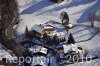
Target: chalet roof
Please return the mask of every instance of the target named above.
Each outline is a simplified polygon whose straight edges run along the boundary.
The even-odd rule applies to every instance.
[[[42,53],[47,54],[47,49],[41,46],[34,45],[36,46],[29,48],[29,51],[31,51],[35,53],[41,52]]]
[[[73,26],[72,24],[68,24],[68,25],[71,29]]]
[[[43,66],[47,66],[49,62],[47,61],[50,59],[44,56],[33,56],[32,60],[33,59],[31,66],[36,66],[34,65],[40,66],[38,65]],[[43,60],[43,61],[42,62],[42,60]]]
[[[41,33],[44,29],[45,28],[41,25],[34,25],[32,29],[33,30],[38,31],[36,32]]]
[[[33,30],[37,31],[39,33],[43,32],[44,29],[53,29],[53,27],[49,25],[45,25],[39,24],[41,25],[34,25],[32,29]]]
[[[69,23],[69,24],[65,26],[68,27],[70,30],[73,26],[74,25]]]
[[[56,29],[56,30],[52,32],[53,33],[49,35],[51,36],[57,35],[59,37],[57,38],[65,37],[66,32],[65,29],[59,28],[60,29]]]

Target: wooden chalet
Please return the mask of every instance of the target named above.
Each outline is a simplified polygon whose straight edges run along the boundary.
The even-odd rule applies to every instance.
[[[36,34],[36,36],[41,37],[43,37],[43,34],[46,33],[48,35],[53,32],[54,28],[52,26],[48,25],[43,25],[39,24],[41,25],[34,25],[32,29],[32,32]]]

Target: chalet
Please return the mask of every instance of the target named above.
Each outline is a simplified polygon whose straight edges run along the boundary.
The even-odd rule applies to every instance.
[[[43,34],[46,33],[48,35],[53,32],[54,28],[52,26],[48,25],[43,25],[39,24],[41,25],[34,25],[32,29],[33,33],[37,34],[36,35],[36,36],[41,37],[43,37]]]
[[[46,62],[50,59],[47,57],[46,58],[47,53],[47,49],[41,46],[34,45],[34,46],[28,49],[29,51],[29,53],[30,51],[33,57],[32,58],[32,62],[31,66],[48,66],[48,63],[50,62]]]
[[[34,45],[34,46],[28,49],[30,53],[31,52],[35,54],[38,53],[36,54],[41,53],[42,53],[46,55],[47,53],[47,49],[41,46]]]
[[[64,1],[65,0],[50,0],[56,3],[60,3]]]

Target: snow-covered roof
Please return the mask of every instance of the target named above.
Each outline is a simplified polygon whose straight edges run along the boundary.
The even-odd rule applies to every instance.
[[[40,52],[46,54],[47,54],[47,49],[43,47],[42,47]]]
[[[36,46],[29,48],[29,51],[31,51],[35,53],[41,52],[42,53],[47,54],[47,49],[41,46],[34,45]]]
[[[36,32],[40,33],[45,29],[53,29],[53,27],[49,25],[45,25],[39,24],[41,25],[34,25],[32,29],[33,30],[38,31]]]
[[[50,35],[54,35],[52,36],[57,35],[59,37],[61,37],[65,35],[65,33],[63,32],[59,32],[55,31]]]
[[[44,66],[48,66],[48,62],[49,58],[42,56],[34,56],[33,59],[31,66],[40,65]]]
[[[53,26],[49,25],[45,25],[44,23],[44,28],[47,29],[53,29]]]
[[[64,51],[64,53],[68,53],[71,49],[72,48],[71,45],[63,45]]]
[[[40,33],[44,30],[44,26],[40,25],[34,25],[32,29],[33,30],[34,30]]]
[[[72,26],[74,25],[69,23],[67,26],[70,28],[74,27]]]
[[[59,37],[57,38],[65,37],[66,33],[66,30],[62,28],[59,28],[55,30],[49,35],[52,36],[57,35]]]

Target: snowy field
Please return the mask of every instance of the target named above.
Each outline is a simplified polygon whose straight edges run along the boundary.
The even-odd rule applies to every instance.
[[[100,48],[100,21],[95,21],[95,27],[93,28],[91,28],[88,26],[85,25],[89,25],[91,24],[88,17],[89,17],[89,15],[93,12],[97,10],[99,10],[96,14],[99,18],[100,16],[100,0],[66,0],[63,2],[59,4],[56,4],[48,0],[18,0],[19,8],[20,18],[22,19],[20,23],[18,25],[16,30],[18,35],[22,35],[25,31],[26,25],[30,31],[32,27],[36,24],[43,24],[51,20],[54,21],[61,23],[60,15],[62,11],[66,11],[68,13],[70,20],[69,22],[73,24],[80,25],[81,23],[81,26],[77,26],[70,31],[72,32],[74,37],[77,42],[76,44],[79,46],[80,46],[89,51],[89,52],[94,54],[100,57],[100,50],[99,52]],[[69,65],[66,66],[100,66],[100,58],[99,60],[95,60],[83,63],[77,63]],[[84,41],[82,40],[87,40],[89,41],[82,42],[78,42],[80,41]],[[88,40],[89,38],[90,40]]]
[[[99,66],[100,64],[100,58],[99,60],[95,60],[87,62],[81,63],[77,63],[69,65],[65,65],[68,66]]]
[[[6,58],[11,60],[12,58],[11,51],[6,48],[2,45],[0,43],[0,60],[1,62],[2,58]]]
[[[88,17],[91,12],[95,10],[100,9],[100,0],[66,0],[63,2],[59,4],[56,4],[48,0],[34,0],[35,1],[33,2],[33,0],[22,0],[18,0],[19,4],[19,6],[23,5],[25,6],[25,3],[29,3],[24,1],[27,1],[32,2],[34,3],[32,5],[32,3],[26,6],[27,7],[19,7],[20,16],[22,20],[18,26],[17,30],[18,34],[20,34],[24,33],[25,27],[27,26],[30,30],[34,24],[39,24],[43,23],[42,24],[49,21],[49,20],[58,21],[56,22],[61,22],[60,15],[62,11],[64,11],[68,12],[68,14],[70,18],[70,23],[77,24],[75,23],[79,24],[82,23],[90,25],[89,20],[88,22]]]

